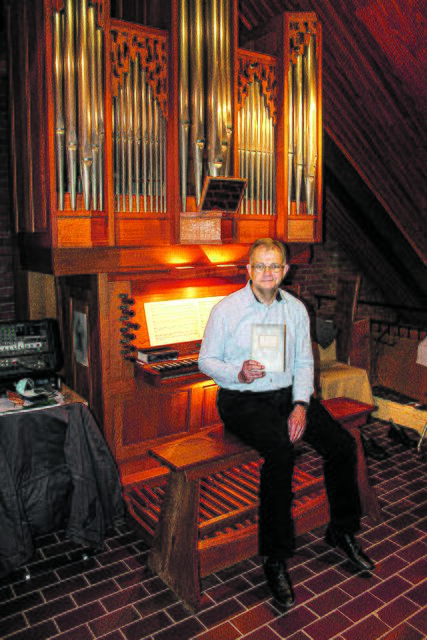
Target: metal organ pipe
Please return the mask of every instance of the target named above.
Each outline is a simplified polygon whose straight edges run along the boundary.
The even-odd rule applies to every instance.
[[[274,161],[272,150],[272,136],[273,138],[272,124],[269,117],[266,120],[266,131],[267,153],[266,162],[267,166],[266,173],[266,187],[267,191],[266,206],[266,213],[270,215],[273,213],[272,199],[273,177],[273,159]]]
[[[63,16],[57,11],[54,16],[54,63],[55,95],[55,132],[56,148],[57,170],[57,179],[59,198],[58,205],[60,210],[64,210],[64,193],[65,189],[64,182],[64,168],[65,160],[64,156],[65,146],[65,127],[63,103],[63,67],[62,44]]]
[[[159,191],[160,177],[159,175],[160,167],[159,140],[160,142],[159,130],[159,126],[158,109],[154,108],[153,111],[153,135],[154,157],[153,165],[154,169],[154,179],[153,183],[154,199],[154,211],[158,213]]]
[[[288,176],[287,195],[288,195],[287,202],[287,210],[289,216],[291,213],[291,204],[294,168],[294,92],[294,65],[290,60],[288,72]]]
[[[126,106],[126,165],[127,183],[128,205],[128,211],[133,212],[133,141],[134,129],[133,106],[133,75],[130,69],[125,79],[125,86],[126,90],[125,94]]]
[[[221,128],[221,144],[223,168],[223,174],[228,176],[230,169],[230,157],[231,151],[230,147],[232,127],[231,116],[231,82],[230,67],[231,63],[230,50],[230,24],[228,8],[228,0],[220,0],[219,33],[219,56],[220,72],[219,76],[220,86],[220,114],[221,120],[219,124]]]
[[[142,149],[142,181],[144,197],[144,211],[147,211],[148,203],[147,177],[148,173],[147,168],[148,164],[147,157],[148,140],[147,119],[147,95],[146,72],[143,70],[141,74],[141,103],[140,108],[142,123],[141,129]]]
[[[148,182],[148,193],[150,200],[150,211],[153,211],[153,187],[154,177],[153,154],[154,137],[153,124],[153,98],[151,86],[147,86],[147,123],[148,145],[148,174],[147,178]]]
[[[219,67],[220,63],[219,54],[220,49],[219,32],[219,0],[211,0],[208,4],[208,49],[207,60],[208,64],[207,85],[207,128],[208,174],[214,176],[221,175],[221,171],[223,162],[220,138],[221,126],[221,106],[219,101],[220,87]]]
[[[70,193],[70,202],[72,210],[76,210],[77,178],[77,143],[76,93],[75,70],[75,34],[76,12],[75,4],[73,0],[65,0],[64,5],[65,22],[64,27],[64,59],[65,63],[64,84],[65,110],[65,128],[68,174],[68,189]]]
[[[239,109],[237,116],[237,138],[240,142],[242,140],[243,132],[243,109]],[[243,167],[244,163],[244,152],[241,143],[238,148],[239,168]],[[245,190],[243,200],[243,207],[245,202],[246,192],[246,188]]]
[[[88,11],[88,31],[89,49],[91,53],[89,60],[90,77],[89,81],[90,89],[91,134],[92,167],[92,198],[93,208],[97,209],[98,203],[98,176],[97,169],[99,162],[98,153],[99,155],[99,132],[98,109],[98,84],[97,80],[98,76],[97,67],[96,40],[95,31],[96,31],[95,18],[95,6],[89,6]]]
[[[250,161],[251,153],[251,115],[249,101],[249,94],[246,100],[245,134],[245,145],[246,149],[245,168],[245,176],[247,179],[247,187],[246,191],[247,193],[245,213],[249,213],[249,209],[251,197],[251,180],[250,169],[251,165]],[[248,95],[250,91],[248,88]]]
[[[255,138],[254,132],[255,130],[255,118],[256,116],[254,106],[254,83],[250,83],[249,88],[249,109],[250,113],[249,120],[249,142],[250,156],[249,179],[248,185],[249,187],[250,209],[250,213],[254,214],[255,187],[255,174],[254,170],[255,166],[255,154],[256,152],[254,148]]]
[[[294,108],[294,148],[295,177],[296,183],[295,187],[296,195],[296,214],[300,213],[301,190],[303,174],[304,134],[303,121],[304,123],[303,96],[303,66],[302,55],[298,55],[296,60],[295,71],[295,88],[294,97],[295,101]]]
[[[160,199],[160,211],[166,211],[166,186],[165,182],[166,170],[166,125],[165,120],[161,111],[159,113],[160,128],[159,151],[160,181],[159,179]]]
[[[260,209],[260,213],[264,215],[266,211],[265,206],[265,197],[266,191],[265,187],[266,167],[266,142],[265,137],[266,115],[265,107],[263,103],[262,93],[260,92],[259,96],[260,114],[259,128],[260,130],[260,164],[259,187]]]
[[[304,61],[305,110],[305,125],[304,129],[305,143],[305,179],[307,206],[307,214],[314,215],[314,199],[317,158],[317,95],[316,72],[317,67],[316,60],[316,35],[310,34]]]
[[[126,133],[127,125],[126,120],[127,112],[126,108],[127,82],[127,76],[125,75],[123,83],[123,86],[119,87],[120,111],[120,119],[119,123],[120,129],[120,158],[121,162],[120,166],[121,180],[121,193],[122,207],[118,210],[127,211],[126,202],[126,188],[127,184],[126,175]]]
[[[90,207],[91,199],[91,172],[92,168],[91,125],[89,73],[88,35],[88,4],[87,0],[79,0],[78,7],[78,100],[79,160],[82,185],[84,206],[87,211]]]
[[[139,58],[137,54],[132,66],[133,72],[133,103],[134,119],[133,140],[134,162],[135,191],[136,211],[140,213],[140,189],[141,177],[140,164],[141,142],[141,116],[139,106],[140,87],[139,86],[140,75],[139,68]]]
[[[120,165],[120,96],[119,94],[113,98],[113,118],[112,129],[114,133],[114,164],[115,168],[114,175],[114,191],[117,201],[120,196],[120,173],[118,169]]]
[[[255,173],[254,184],[256,204],[256,213],[260,214],[260,203],[261,195],[260,191],[261,165],[261,137],[260,133],[261,117],[261,104],[259,87],[258,83],[254,88],[254,104],[255,114],[254,123],[255,133],[254,137],[255,143],[255,162],[256,166]]]
[[[205,144],[205,121],[204,98],[203,64],[204,60],[203,53],[203,0],[191,0],[190,23],[190,39],[192,55],[192,63],[190,67],[191,81],[191,110],[192,114],[191,123],[191,148],[193,156],[196,203],[198,205],[201,197],[203,180],[203,159]],[[181,163],[181,172],[185,165],[185,179],[187,182],[187,167],[186,163]],[[185,211],[185,202],[183,197],[183,211]],[[187,63],[190,61],[186,58]]]
[[[97,62],[96,67],[97,73],[96,82],[98,87],[97,92],[98,102],[96,107],[98,120],[98,163],[94,170],[98,172],[99,198],[99,210],[104,210],[104,155],[105,129],[104,120],[104,98],[103,75],[103,36],[100,28],[96,28],[95,35],[96,57]]]
[[[276,140],[274,122],[271,118],[270,123],[270,136],[271,142],[270,146],[271,152],[270,158],[271,172],[271,188],[270,209],[270,213],[273,214],[276,209],[276,166],[275,162],[276,154]]]
[[[224,45],[224,57],[223,61],[225,84],[225,128],[227,143],[226,174],[229,177],[231,169],[231,164],[230,160],[231,156],[231,143],[233,130],[232,109],[232,85],[233,87],[231,76],[231,48],[230,44],[232,41],[231,24],[231,20],[228,8],[228,0],[223,0],[223,6],[222,10],[224,26],[224,35],[223,39]]]
[[[180,164],[181,186],[182,210],[186,211],[187,183],[188,157],[188,137],[190,125],[189,104],[189,76],[188,72],[189,54],[189,40],[188,27],[189,21],[188,17],[189,13],[187,0],[180,0],[179,7],[180,29],[179,78],[179,130],[180,152]]]
[[[270,147],[269,122],[268,111],[265,105],[264,107],[264,128],[263,133],[265,153],[264,154],[265,171],[264,174],[264,188],[265,210],[265,214],[271,214],[271,209],[269,201],[270,195]]]

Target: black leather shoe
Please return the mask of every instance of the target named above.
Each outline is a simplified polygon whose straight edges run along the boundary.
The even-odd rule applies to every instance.
[[[271,557],[265,557],[263,560],[264,571],[270,591],[277,602],[286,607],[291,607],[295,601],[295,597],[290,577],[287,571],[286,564],[284,560]]]
[[[360,433],[364,452],[366,456],[370,457],[376,460],[383,460],[389,457],[388,452],[376,442],[373,438],[369,438]]]
[[[375,568],[375,564],[359,546],[353,534],[345,533],[337,533],[332,527],[328,527],[325,537],[325,540],[330,546],[337,547],[343,551],[351,562],[360,570],[373,572]]]
[[[409,437],[404,428],[390,420],[390,425],[388,433],[388,437],[396,443],[402,445],[407,448],[413,448],[417,446],[417,444],[414,440]]]

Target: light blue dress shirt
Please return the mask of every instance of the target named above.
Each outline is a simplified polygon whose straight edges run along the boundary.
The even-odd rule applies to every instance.
[[[279,290],[279,294],[271,305],[266,305],[256,299],[248,282],[246,286],[222,299],[212,310],[205,330],[198,361],[199,369],[214,380],[219,386],[232,390],[257,392],[275,390],[280,388],[293,386],[293,401],[301,400],[308,403],[313,392],[314,371],[309,319],[307,311],[303,303],[289,293]],[[238,382],[238,374],[245,360],[251,359],[252,331],[252,324],[286,324],[286,355],[284,372],[267,372],[265,377],[256,380],[250,384],[246,384]]]

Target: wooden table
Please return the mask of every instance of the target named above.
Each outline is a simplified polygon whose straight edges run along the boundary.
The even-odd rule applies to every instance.
[[[101,548],[110,527],[125,523],[125,510],[122,498],[122,489],[114,460],[102,435],[90,411],[82,402],[67,402],[66,404],[35,409],[15,410],[0,415],[0,509],[1,513],[0,532],[0,578],[22,566],[34,555],[36,539],[53,531],[65,529],[65,537],[74,542],[96,549]],[[75,398],[72,392],[67,398]]]
[[[370,485],[367,466],[360,434],[360,427],[366,425],[369,416],[375,410],[375,406],[357,401],[349,398],[340,397],[321,401],[323,405],[333,417],[336,420],[346,429],[351,433],[356,440],[357,444],[358,481],[363,513],[378,521],[382,521],[382,515],[380,506],[374,490]]]

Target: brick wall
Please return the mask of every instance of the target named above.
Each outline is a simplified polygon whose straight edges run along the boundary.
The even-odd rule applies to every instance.
[[[313,294],[335,295],[336,287],[336,283],[339,275],[352,275],[358,273],[357,267],[347,258],[333,238],[327,236],[322,244],[313,246],[313,258],[309,265],[298,265],[292,268],[291,274],[293,283],[299,285],[301,290],[301,296],[306,302],[314,304],[316,301]],[[331,229],[330,222],[326,228]]]
[[[319,294],[335,296],[338,278],[340,276],[348,276],[360,274],[361,280],[359,295],[359,300],[367,300],[381,304],[384,300],[381,293],[364,275],[361,266],[354,263],[350,257],[343,251],[335,239],[333,232],[333,220],[328,220],[324,241],[318,245],[313,245],[313,258],[309,264],[301,265],[293,265],[286,279],[294,285],[299,285],[302,298],[311,311],[316,310],[317,300],[314,294]],[[369,317],[394,321],[396,315],[394,311],[359,304],[355,317]],[[332,315],[335,301],[322,301],[321,310],[323,315]],[[326,219],[329,211],[325,210],[324,215]]]

